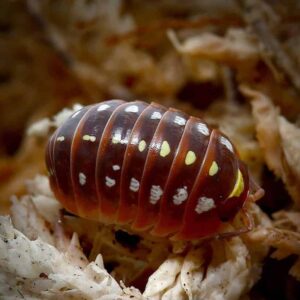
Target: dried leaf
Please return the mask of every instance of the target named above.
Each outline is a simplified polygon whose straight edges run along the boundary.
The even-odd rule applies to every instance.
[[[176,256],[178,257],[172,257],[168,259],[158,268],[154,274],[150,276],[145,291],[143,295],[146,297],[152,297],[152,299],[159,299],[165,291],[171,288],[174,284],[177,276],[181,269],[183,261],[182,257]]]
[[[282,154],[282,150],[280,146],[280,138],[278,126],[277,121],[279,115],[279,111],[273,105],[270,99],[266,96],[258,91],[253,90],[242,85],[241,91],[245,96],[250,98],[252,107],[253,114],[256,124],[257,138],[264,153],[265,160],[269,168],[278,176],[279,176],[283,173],[282,168],[281,158]]]
[[[0,295],[6,295],[7,290],[10,289],[10,295],[19,299],[22,294],[24,298],[29,297],[40,299],[99,299],[103,300],[112,299],[130,299],[124,295],[121,288],[117,283],[107,272],[104,268],[101,256],[100,254],[94,262],[88,263],[79,247],[78,240],[75,236],[70,243],[69,250],[65,253],[59,252],[56,248],[39,239],[31,241],[20,232],[13,227],[8,217],[0,217],[0,265],[1,269],[0,276]]]
[[[296,125],[289,122],[279,114],[279,110],[275,107],[267,96],[258,91],[253,90],[246,86],[242,86],[241,91],[245,96],[250,98],[254,116],[256,123],[257,138],[264,153],[265,159],[268,166],[277,176],[281,177],[294,201],[296,205],[300,206],[300,129]]]
[[[293,231],[300,232],[300,212],[296,211],[290,211],[282,210],[273,214],[272,216],[274,220],[273,224],[278,228],[285,229]]]
[[[262,243],[279,249],[271,255],[275,258],[280,259],[284,258],[292,254],[300,255],[300,233],[295,232],[287,230],[275,228],[262,228],[252,231],[249,236],[253,243]]]
[[[207,250],[206,247],[190,250],[184,258],[181,256],[173,256],[166,260],[159,268],[149,279],[146,289],[143,295],[151,299],[162,299],[166,300],[171,299],[240,299],[241,295],[250,289],[254,282],[253,278],[252,267],[248,250],[240,238],[234,238],[227,241],[212,241],[211,248],[212,258],[208,266]]]
[[[245,30],[235,29],[229,29],[224,37],[220,37],[214,34],[206,32],[202,34],[186,39],[181,45],[173,31],[168,32],[169,37],[177,51],[185,55],[192,56],[204,59],[207,59],[222,63],[228,64],[235,67],[246,69],[252,67],[258,61],[260,57],[257,44]]]
[[[283,117],[279,117],[278,122],[279,127],[279,131],[281,139],[282,149],[284,154],[283,167],[284,174],[282,176],[284,180],[287,185],[288,190],[297,205],[300,206],[300,128],[293,124],[289,122]]]
[[[22,232],[31,240],[37,239],[39,237],[44,241],[51,245],[55,245],[55,241],[44,218],[39,214],[30,196],[24,196],[20,202],[16,197],[13,197],[12,202],[11,210],[12,214],[12,219],[15,227]]]

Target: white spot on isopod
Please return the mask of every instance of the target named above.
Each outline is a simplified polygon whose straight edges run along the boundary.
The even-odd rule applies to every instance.
[[[185,186],[182,188],[178,188],[177,190],[177,194],[173,196],[173,202],[175,205],[179,205],[185,201],[188,197],[187,187]]]
[[[82,139],[85,141],[89,141],[94,142],[96,141],[96,137],[91,135],[84,135]]]
[[[156,112],[153,112],[150,118],[153,119],[161,119],[162,116],[160,112],[154,111]]]
[[[105,178],[106,182],[106,186],[111,187],[112,187],[116,184],[116,180],[107,176]]]
[[[85,185],[86,183],[86,179],[87,179],[85,174],[81,172],[79,174],[79,182],[81,186]]]
[[[129,189],[134,192],[137,192],[139,189],[139,185],[140,187],[139,181],[134,178],[131,178],[130,185]]]
[[[117,131],[119,132],[115,132],[114,137],[113,135],[112,142],[113,144],[117,144],[117,143],[121,142],[122,136],[121,137],[121,132]]]
[[[230,141],[226,138],[222,136],[220,138],[220,143],[224,145],[229,151],[234,152],[233,146],[232,145]]]
[[[116,171],[120,170],[120,166],[118,165],[113,165],[112,168],[115,172]]]
[[[97,111],[102,111],[107,109],[111,106],[107,104],[102,104],[98,107]]]
[[[59,136],[57,139],[57,141],[61,142],[65,140],[65,137],[63,136]]]
[[[198,200],[197,204],[195,209],[196,213],[200,214],[204,212],[206,212],[214,208],[215,208],[215,203],[213,199],[212,198],[204,197],[200,197]]]
[[[199,131],[200,132],[204,135],[208,136],[209,134],[209,130],[206,124],[202,123],[198,123],[197,127]]]
[[[183,118],[179,116],[176,116],[174,120],[174,124],[175,123],[181,126],[182,126],[186,124],[186,119]]]
[[[154,205],[156,204],[162,195],[163,193],[163,191],[159,185],[152,185],[150,193],[150,203]]]
[[[125,112],[131,112],[136,113],[140,110],[139,109],[137,105],[132,105],[128,106],[125,110]]]

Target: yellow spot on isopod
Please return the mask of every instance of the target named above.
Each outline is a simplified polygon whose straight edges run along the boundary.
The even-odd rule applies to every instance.
[[[138,148],[140,152],[143,152],[145,150],[146,146],[146,142],[143,140],[142,139],[139,143]]]
[[[190,165],[194,163],[196,160],[196,156],[194,152],[192,151],[188,151],[186,155],[185,162],[186,165]]]
[[[244,183],[243,176],[240,170],[238,170],[238,173],[236,182],[234,187],[231,193],[228,198],[235,197],[239,197],[243,191],[244,189]]]
[[[209,170],[209,174],[210,176],[214,176],[218,171],[219,168],[216,162],[214,160]]]
[[[160,156],[165,157],[169,154],[171,150],[169,145],[167,141],[163,141],[160,152]]]

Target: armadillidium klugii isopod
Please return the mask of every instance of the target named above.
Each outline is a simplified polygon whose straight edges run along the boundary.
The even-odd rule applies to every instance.
[[[247,169],[240,159],[234,147],[227,137],[218,130],[209,128],[205,122],[175,109],[168,109],[155,103],[149,104],[141,101],[127,102],[120,100],[111,100],[83,108],[72,115],[52,136],[49,140],[46,153],[46,160],[51,186],[57,198],[67,210],[79,216],[112,224],[125,224],[135,231],[149,231],[151,235],[163,237],[168,236],[181,240],[197,239],[218,233],[223,223],[231,219],[243,206],[252,193]]]

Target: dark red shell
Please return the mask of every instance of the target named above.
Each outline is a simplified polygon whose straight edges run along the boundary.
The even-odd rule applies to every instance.
[[[161,237],[170,236],[180,240],[191,240],[213,235],[219,232],[222,223],[231,219],[242,207],[249,193],[249,178],[247,169],[239,159],[233,146],[226,136],[215,129],[211,129],[201,120],[174,109],[168,109],[155,103],[149,104],[141,101],[127,102],[120,100],[112,100],[83,108],[72,115],[51,137],[47,147],[46,160],[51,186],[57,198],[67,210],[82,217],[112,224],[126,224],[136,231],[149,231],[152,235]]]

